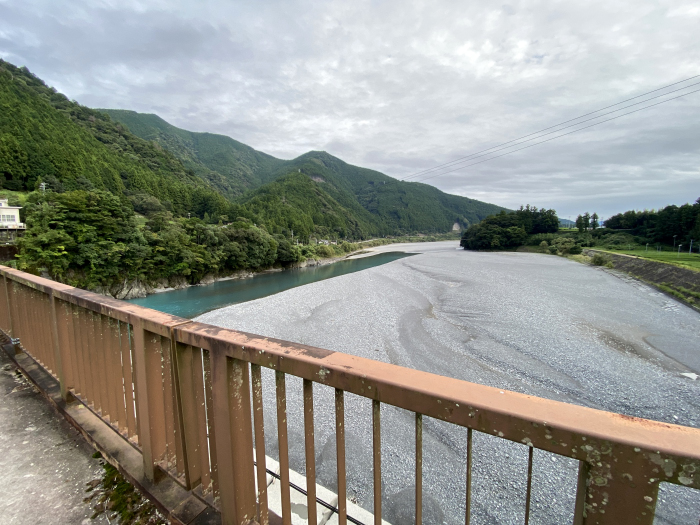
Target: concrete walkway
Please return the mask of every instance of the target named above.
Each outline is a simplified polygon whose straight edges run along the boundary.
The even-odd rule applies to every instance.
[[[0,348],[0,523],[7,525],[52,524],[94,524],[109,523],[103,514],[94,520],[90,520],[93,511],[90,505],[83,502],[87,483],[101,477],[103,470],[98,459],[91,458],[94,450],[72,426],[62,417],[54,409],[32,384],[16,371],[16,366]]]

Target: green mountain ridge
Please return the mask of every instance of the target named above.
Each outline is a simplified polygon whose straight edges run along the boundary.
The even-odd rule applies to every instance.
[[[185,167],[182,162],[157,144],[139,138],[101,112],[79,105],[47,86],[25,68],[18,68],[0,59],[0,184],[3,188],[19,191],[34,190],[40,181],[49,183],[49,187],[57,191],[81,189],[102,189],[124,198],[142,195],[154,197],[165,208],[180,216],[189,213],[201,216],[225,213],[232,205],[220,192]]]
[[[276,159],[226,136],[185,131],[171,125],[156,115],[122,110],[102,110],[143,139],[156,141],[199,174],[205,169],[217,172],[230,188],[246,192],[235,201],[250,207],[252,212],[271,221],[272,230],[278,233],[294,229],[292,224],[297,224],[297,233],[308,235],[309,214],[296,214],[288,204],[294,201],[299,208],[308,205],[314,209],[326,209],[333,202],[341,207],[335,208],[331,215],[346,214],[343,221],[335,221],[336,227],[330,227],[328,218],[315,214],[316,233],[322,234],[329,230],[342,238],[345,233],[362,231],[364,235],[392,235],[417,232],[430,233],[450,231],[455,223],[465,227],[504,209],[498,206],[459,196],[447,194],[428,184],[400,181],[374,170],[353,166],[323,151],[311,151],[289,161]],[[294,172],[307,175],[315,183],[324,186],[318,191],[309,191],[305,196],[307,200],[297,198],[302,187],[310,190],[312,186],[302,182],[298,177],[278,182],[282,178]],[[275,206],[284,200],[287,204],[282,210],[263,210],[264,205]],[[203,176],[218,188],[214,175]],[[307,226],[299,229],[302,223]]]
[[[142,139],[155,142],[175,155],[188,168],[228,196],[233,197],[243,194],[246,190],[258,187],[270,180],[264,176],[280,167],[284,162],[224,135],[186,131],[170,124],[157,115],[140,113],[129,110],[99,109],[114,120],[128,127],[130,131]]]
[[[325,152],[311,151],[291,160],[277,159],[226,136],[181,130],[156,115],[123,110],[97,110],[85,107],[57,92],[27,70],[0,60],[0,187],[11,190],[31,191],[44,181],[52,191],[107,190],[145,216],[169,211],[176,217],[197,217],[212,224],[234,221],[239,217],[264,227],[272,234],[307,242],[312,237],[358,240],[376,236],[449,232],[455,222],[465,227],[501,210],[498,206],[444,193],[430,185],[399,181],[379,172],[351,165]]]

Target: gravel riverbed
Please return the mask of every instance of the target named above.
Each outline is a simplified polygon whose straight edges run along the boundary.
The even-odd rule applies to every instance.
[[[459,250],[456,242],[382,246],[377,251],[415,251],[421,254],[370,269],[299,287],[272,296],[206,313],[197,320],[220,326],[334,350],[495,387],[624,414],[695,427],[700,427],[700,381],[681,374],[700,373],[700,314],[648,286],[615,271],[585,266],[559,257],[524,253],[482,253]],[[523,523],[526,491],[527,446],[475,433],[472,523],[489,524]],[[466,430],[424,418],[424,523],[464,523]],[[411,515],[414,465],[414,414],[393,407],[382,406],[383,516],[395,525],[407,522]],[[571,523],[577,466],[574,460],[535,450],[532,523],[549,524]],[[362,506],[372,511],[371,402],[346,393],[348,495]],[[335,457],[333,391],[315,384],[317,476],[320,484],[335,489]],[[692,490],[662,484],[655,523],[697,525],[700,515],[700,496]],[[301,380],[287,378],[291,467],[304,473],[304,457]],[[277,456],[273,373],[264,375],[267,454]]]

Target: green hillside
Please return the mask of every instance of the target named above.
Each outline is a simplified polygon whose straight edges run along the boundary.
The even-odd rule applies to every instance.
[[[297,231],[309,231],[309,219],[313,221],[317,233],[344,237],[346,232],[356,238],[378,235],[394,235],[417,232],[448,232],[456,221],[465,227],[501,210],[498,206],[463,197],[447,194],[430,185],[399,181],[379,172],[351,165],[325,152],[313,151],[288,161],[276,159],[225,136],[185,131],[171,125],[156,115],[120,110],[103,110],[143,139],[155,141],[178,157],[185,165],[230,195],[252,190],[236,201],[245,205],[263,221],[270,220],[273,230],[295,229],[290,224],[297,223]],[[322,193],[310,191],[299,199],[300,191],[314,189],[314,184],[301,184],[299,177],[277,185],[277,179],[298,171],[311,177]],[[324,214],[314,214],[312,209],[339,206],[331,216],[345,214],[345,219],[330,226]],[[286,203],[282,209],[268,208],[281,202]],[[308,202],[310,210],[303,210]]]
[[[18,191],[35,189],[37,182],[43,181],[56,191],[103,189],[123,198],[147,196],[155,197],[163,208],[171,210],[176,214],[215,215],[228,212],[231,204],[209,184],[184,167],[181,161],[158,145],[139,138],[101,112],[87,108],[69,100],[63,95],[48,87],[25,68],[18,68],[0,59],[0,184],[6,189]]]
[[[269,181],[265,176],[282,166],[285,162],[258,151],[229,137],[210,133],[200,133],[187,131],[173,126],[155,114],[144,114],[126,110],[103,109],[111,118],[126,125],[134,134],[143,139],[157,143],[180,159],[186,167],[210,182],[222,192],[231,196],[241,195],[247,189],[256,188]]]
[[[392,235],[415,232],[448,232],[456,221],[463,227],[478,222],[487,216],[498,213],[505,208],[479,201],[445,193],[432,186],[420,183],[399,181],[379,172],[351,165],[325,152],[310,152],[288,162],[286,169],[300,169],[305,172],[309,169],[316,178],[333,187],[333,190],[326,190],[342,204],[349,207],[351,199],[372,215],[376,230],[373,234]]]

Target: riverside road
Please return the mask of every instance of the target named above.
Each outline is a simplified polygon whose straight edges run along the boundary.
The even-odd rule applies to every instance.
[[[398,248],[421,253],[381,266],[296,288],[270,297],[213,311],[198,318],[203,322],[343,352],[486,385],[643,418],[696,427],[700,427],[700,381],[692,378],[700,372],[700,314],[650,287],[614,271],[587,266],[562,258],[543,254],[466,252],[456,242],[415,244]],[[527,458],[527,447],[479,434],[474,444],[475,462],[472,523],[497,524],[523,523]],[[464,523],[466,431],[426,418],[424,430],[424,523]],[[382,416],[384,518],[395,524],[405,522],[404,512],[411,508],[414,448],[413,415],[385,405]],[[552,524],[571,523],[576,462],[537,450],[534,463],[533,512],[530,523]],[[348,394],[346,414],[349,495],[367,509],[372,510],[371,429],[371,402]],[[332,391],[316,384],[316,440],[318,483],[335,487],[335,451]],[[700,516],[700,496],[689,489],[662,485],[655,523],[697,524]],[[292,469],[304,472],[301,381],[287,380]],[[273,375],[268,374],[264,385],[268,454],[277,456]],[[378,250],[398,251],[396,244]]]

